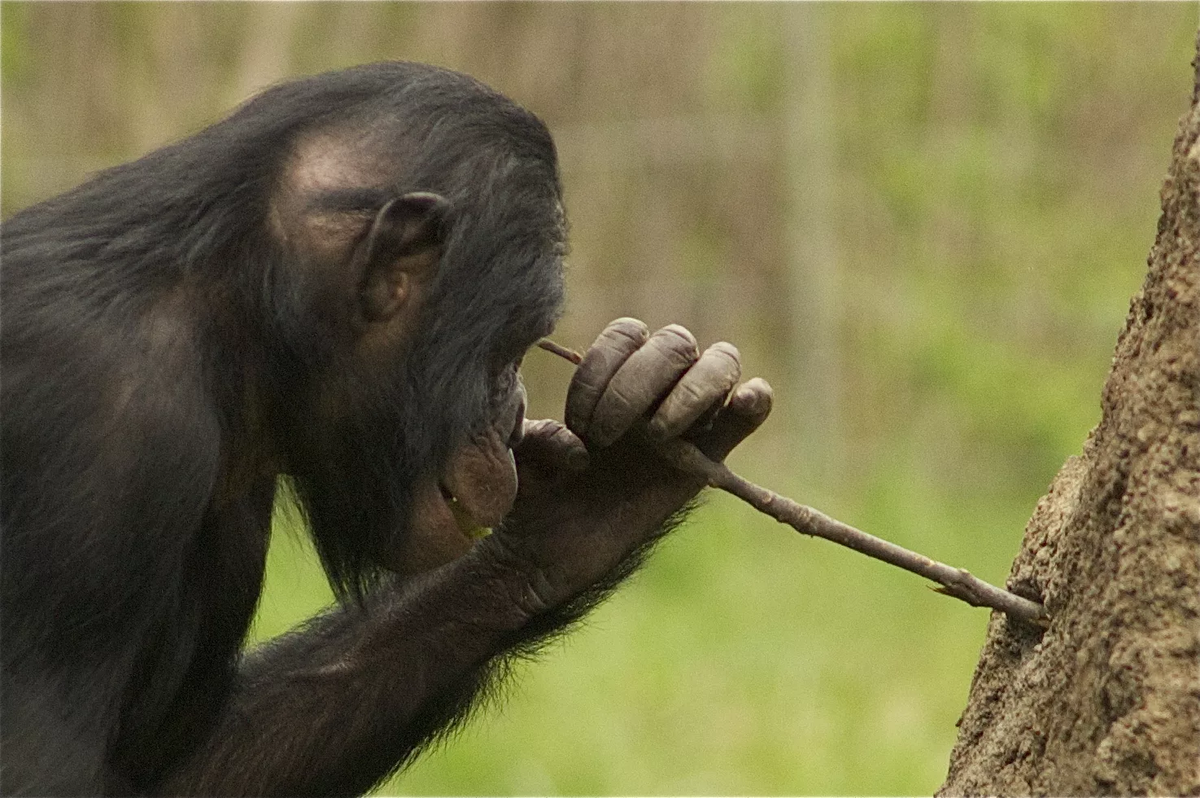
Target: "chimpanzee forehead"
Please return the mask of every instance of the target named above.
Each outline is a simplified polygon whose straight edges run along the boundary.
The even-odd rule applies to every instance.
[[[399,191],[432,190],[441,193],[455,190],[454,184],[463,182],[455,169],[443,161],[431,173],[428,155],[400,136],[363,135],[351,130],[327,130],[303,135],[294,145],[277,181],[273,206],[286,212],[375,212]],[[480,185],[485,183],[487,175],[476,171],[474,175]],[[501,158],[489,166],[496,167],[506,159]]]
[[[352,117],[336,125],[303,132],[294,141],[278,175],[270,202],[275,232],[282,239],[290,239],[312,227],[319,227],[322,237],[338,240],[358,234],[365,220],[399,192],[418,190],[438,192],[459,200],[486,184],[494,191],[500,185],[487,178],[508,173],[514,157],[498,155],[514,146],[499,129],[482,140],[496,146],[497,157],[479,159],[480,147],[464,147],[457,141],[451,152],[426,152],[429,142],[396,117],[375,118],[370,125]],[[562,228],[561,197],[555,200],[556,227]],[[549,174],[555,173],[551,148]],[[557,179],[551,176],[552,185],[557,186]]]
[[[387,157],[367,139],[341,131],[323,131],[304,135],[294,143],[290,156],[285,160],[270,200],[273,232],[281,240],[304,246],[341,251],[358,236],[369,219],[395,192],[395,185],[402,167],[393,158]]]
[[[384,200],[399,179],[402,166],[392,154],[383,152],[368,139],[332,131],[306,135],[298,141],[286,163],[280,187],[285,196],[290,195],[303,207],[314,205],[329,205],[337,196],[345,200],[350,192]]]

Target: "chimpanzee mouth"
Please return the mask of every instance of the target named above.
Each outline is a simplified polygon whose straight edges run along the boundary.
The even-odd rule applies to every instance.
[[[473,540],[477,540],[487,536],[493,531],[490,527],[483,526],[476,521],[470,512],[446,486],[439,484],[439,490],[459,529],[465,536]]]

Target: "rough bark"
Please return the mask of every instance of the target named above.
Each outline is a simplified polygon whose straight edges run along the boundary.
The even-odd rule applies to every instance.
[[[941,795],[980,794],[1042,794],[1065,795],[1138,794],[1200,795],[1200,54],[1192,109],[1181,121],[1169,173],[1161,192],[1162,212],[1143,290],[1133,298],[1102,397],[1102,419],[1086,441],[1082,455],[1068,460],[1035,510],[1010,576],[1010,590],[1043,600],[1053,620],[1042,634],[993,614]]]

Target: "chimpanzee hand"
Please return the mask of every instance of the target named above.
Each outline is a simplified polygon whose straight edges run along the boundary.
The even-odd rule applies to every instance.
[[[583,592],[608,587],[637,564],[637,554],[659,537],[665,525],[703,488],[703,480],[674,469],[655,452],[655,441],[682,436],[719,461],[767,418],[773,398],[769,384],[757,378],[735,388],[741,368],[737,348],[721,341],[700,354],[693,335],[675,324],[651,334],[640,320],[625,318],[610,323],[587,352],[569,387],[564,425],[550,420],[526,421],[523,439],[515,451],[520,485],[513,510],[485,545],[523,571],[521,610],[531,616],[564,604]]]

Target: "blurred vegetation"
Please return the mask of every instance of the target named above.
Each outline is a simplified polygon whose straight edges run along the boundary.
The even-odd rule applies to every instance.
[[[1188,107],[1194,4],[1015,5],[365,4],[2,4],[3,206],[5,214],[69,187],[91,172],[197,130],[257,90],[284,77],[385,58],[431,61],[475,74],[539,113],[557,134],[573,229],[568,312],[555,337],[580,347],[611,317],[684,322],[704,341],[725,337],[739,344],[750,370],[777,386],[777,417],[730,460],[741,473],[876,533],[1001,583],[1033,504],[1096,420],[1110,352],[1154,235],[1158,195],[1178,117]],[[527,668],[502,703],[383,789],[404,793],[730,794],[928,794],[940,784],[988,616],[925,590],[920,581],[821,542],[804,540],[719,495],[583,630]],[[274,635],[329,602],[305,539],[283,516],[276,533],[255,638]],[[558,415],[568,375],[560,361],[531,354],[526,365],[534,415]]]

